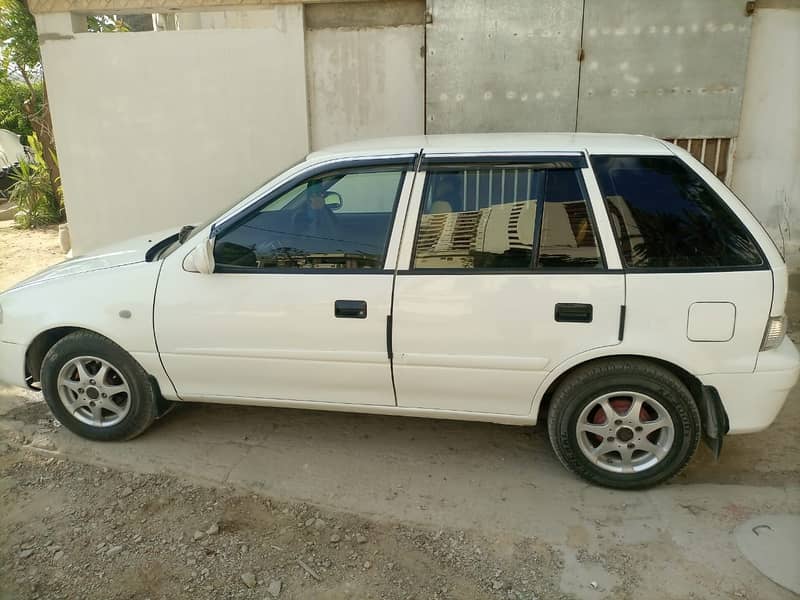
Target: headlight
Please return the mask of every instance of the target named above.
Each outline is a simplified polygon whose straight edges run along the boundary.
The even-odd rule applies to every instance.
[[[786,320],[784,316],[778,317],[771,317],[768,319],[762,343],[760,350],[763,351],[772,349],[780,345],[786,333]]]

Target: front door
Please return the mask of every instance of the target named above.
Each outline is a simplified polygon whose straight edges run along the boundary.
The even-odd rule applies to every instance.
[[[594,215],[587,197],[584,175],[591,178],[582,155],[516,158],[491,163],[465,158],[463,164],[453,164],[453,156],[439,162],[432,156],[423,163],[424,172],[418,173],[407,222],[417,231],[406,231],[395,289],[393,351],[398,406],[506,415],[529,415],[534,394],[547,373],[567,358],[594,348],[619,344],[620,307],[624,304],[624,276],[619,269],[609,270],[600,247],[597,224],[604,214]],[[609,232],[607,219],[602,226]]]
[[[240,218],[222,225],[216,233],[214,274],[189,273],[181,266],[187,251],[178,251],[167,259],[159,281],[155,305],[155,327],[160,356],[181,398],[226,400],[261,399],[387,405],[395,405],[386,340],[387,317],[390,313],[393,273],[384,269],[388,254],[396,254],[396,244],[390,245],[395,214],[405,201],[411,178],[405,178],[407,164],[383,164],[327,171],[295,181],[270,194]]]

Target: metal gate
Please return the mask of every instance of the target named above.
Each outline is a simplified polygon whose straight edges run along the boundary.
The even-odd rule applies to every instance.
[[[744,0],[544,0],[533,2],[522,0],[427,0],[429,21],[426,27],[426,131],[433,133],[481,131],[600,131],[633,132],[673,138],[728,138],[737,135],[750,34],[750,21]]]
[[[428,0],[429,22],[426,27],[426,131],[431,133],[507,131],[575,130],[579,71],[578,54],[580,47],[583,0],[540,0],[536,2],[525,0]]]

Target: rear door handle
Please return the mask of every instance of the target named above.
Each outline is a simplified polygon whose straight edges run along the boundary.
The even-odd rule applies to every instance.
[[[593,316],[593,307],[591,304],[575,303],[557,303],[555,306],[554,315],[555,321],[559,322],[582,323],[588,323],[592,322]]]
[[[365,319],[367,316],[367,305],[366,301],[360,300],[335,300],[335,318],[348,318]]]

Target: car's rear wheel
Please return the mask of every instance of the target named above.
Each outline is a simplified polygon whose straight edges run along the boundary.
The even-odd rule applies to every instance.
[[[666,481],[684,468],[694,454],[700,438],[700,415],[691,393],[680,379],[660,365],[641,359],[609,359],[594,362],[579,368],[565,379],[554,393],[548,414],[548,427],[551,443],[557,456],[566,467],[592,483],[620,489],[644,488]]]
[[[104,337],[91,332],[77,332],[64,337],[50,349],[43,360],[41,378],[43,394],[52,412],[61,423],[76,434],[90,439],[105,441],[130,439],[142,433],[156,419],[158,392],[156,387],[139,364],[118,345]]]

